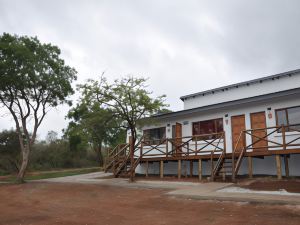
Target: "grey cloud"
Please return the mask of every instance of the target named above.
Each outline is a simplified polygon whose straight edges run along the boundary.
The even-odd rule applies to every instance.
[[[210,1],[199,0],[183,1],[176,0],[168,1],[147,1],[143,0],[121,1],[105,0],[101,1],[57,0],[50,1],[30,0],[26,1],[16,0],[0,0],[0,32],[5,32],[38,36],[41,41],[50,42],[59,46],[67,63],[75,67],[79,73],[79,83],[89,78],[97,78],[104,70],[111,80],[127,74],[133,74],[149,77],[150,87],[156,95],[167,94],[167,100],[171,105],[171,109],[178,110],[182,107],[179,96],[215,87],[288,70],[298,68],[300,55],[300,33],[298,27],[300,20],[300,2],[296,0],[285,1],[275,0],[256,0],[248,1],[244,0]],[[40,130],[42,138],[50,128],[59,131],[68,124],[63,118],[69,108],[63,106],[59,112],[51,112]],[[0,128],[12,126],[11,121],[7,123],[7,118],[0,118]]]

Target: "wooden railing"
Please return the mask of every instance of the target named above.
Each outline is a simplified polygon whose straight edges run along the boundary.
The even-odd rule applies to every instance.
[[[257,151],[259,150],[264,151],[281,150],[285,150],[300,149],[300,124],[294,124],[296,125],[284,126],[278,126],[263,128],[245,130],[240,133],[238,140],[234,148],[232,155],[232,169],[233,171],[232,175],[233,181],[239,170],[242,160],[244,156],[247,151]],[[249,135],[251,139],[251,144],[245,145],[241,147],[241,142],[246,143]],[[263,132],[266,134],[261,137],[256,134],[258,132]],[[257,143],[262,143],[266,145],[264,145],[255,147]]]
[[[120,144],[115,147],[115,148],[108,152],[108,157],[107,155],[106,161],[105,172],[106,172],[111,168],[117,169],[115,167],[115,165],[119,160],[124,158],[128,158],[129,154],[129,144]]]
[[[205,155],[210,156],[211,162],[211,175],[213,179],[221,167],[226,157],[226,149],[225,132],[218,133],[173,138],[165,138],[160,140],[156,140],[155,144],[149,145],[149,141],[142,137],[135,147],[131,148],[129,144],[125,144],[119,145],[108,153],[108,163],[105,170],[112,167],[117,169],[113,172],[115,174],[119,173],[121,169],[131,161],[130,167],[129,171],[133,173],[138,164],[145,158],[165,158],[165,159],[177,157],[181,159],[189,158],[191,156],[196,156]],[[236,144],[233,148],[232,157],[232,176],[233,181],[239,170],[243,157],[247,151],[262,151],[300,149],[300,124],[288,126],[279,126],[264,128],[244,130],[240,134]],[[214,159],[216,155],[218,155],[216,164],[214,166]],[[133,149],[133,159],[130,155],[130,149]],[[118,162],[119,167],[114,166]],[[252,143],[247,145],[246,142]],[[241,145],[241,143],[245,143],[245,145]],[[260,144],[264,142],[264,146]],[[209,136],[211,139],[207,139]],[[249,142],[249,138],[252,140]]]
[[[221,132],[219,133],[207,134],[190,136],[178,138],[166,138],[161,140],[157,140],[155,144],[149,145],[147,140],[143,136],[140,140],[134,147],[134,160],[130,166],[130,171],[127,171],[132,173],[143,158],[156,157],[164,157],[168,158],[173,157],[185,157],[201,155],[205,154],[213,157],[214,154],[219,154],[221,158],[221,156],[226,153],[225,132]],[[105,171],[107,172],[110,168],[113,168],[113,172],[116,177],[123,168],[127,166],[130,161],[130,144],[123,144],[117,146],[108,153],[108,158]],[[207,141],[207,137],[213,138]],[[213,168],[212,171],[213,174]]]
[[[211,169],[212,167],[211,178],[213,182],[214,178],[217,174],[226,156],[226,145],[225,146],[223,149],[223,150],[220,155],[214,168],[213,161],[213,156],[214,152],[211,153]],[[225,139],[225,132],[222,137],[223,137],[224,141]],[[226,141],[223,143],[226,144],[226,143]]]
[[[144,158],[151,157],[172,157],[176,156],[181,157],[195,156],[203,154],[219,154],[226,151],[225,139],[225,135],[224,131],[219,133],[208,134],[189,136],[177,138],[166,138],[159,140],[157,140],[156,144],[149,145],[147,140],[142,140],[140,145],[135,149],[135,157],[140,157]],[[207,139],[208,136],[213,138],[207,141]]]

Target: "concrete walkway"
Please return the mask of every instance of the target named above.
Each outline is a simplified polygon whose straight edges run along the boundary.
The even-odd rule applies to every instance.
[[[273,204],[293,204],[300,205],[300,198],[299,194],[288,193],[288,195],[281,194],[277,194],[270,192],[268,194],[256,192],[248,193],[236,192],[233,183],[226,183],[214,182],[206,183],[163,181],[138,181],[131,183],[125,178],[112,178],[112,173],[97,172],[93,173],[56,178],[46,179],[39,181],[46,182],[73,183],[90,184],[97,184],[115,186],[130,188],[151,188],[170,189],[166,194],[172,196],[195,199],[207,200],[230,201],[258,203]]]

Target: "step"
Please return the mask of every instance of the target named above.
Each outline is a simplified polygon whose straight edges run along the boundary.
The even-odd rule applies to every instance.
[[[232,174],[232,172],[228,171],[219,171],[218,175],[219,174]]]
[[[222,168],[232,168],[232,166],[222,166]]]
[[[228,172],[232,172],[232,170],[227,170],[229,169],[225,170],[227,169],[224,170],[225,169],[223,169],[218,172],[224,172],[222,171]]]

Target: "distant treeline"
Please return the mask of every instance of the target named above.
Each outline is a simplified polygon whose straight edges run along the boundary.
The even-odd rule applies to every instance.
[[[29,171],[45,170],[49,170],[63,168],[76,168],[102,166],[99,161],[97,153],[83,138],[79,136],[71,137],[65,136],[61,138],[57,138],[57,134],[52,131],[48,133],[46,140],[36,142],[33,147],[30,157],[29,165],[28,167]],[[0,134],[0,175],[4,175],[17,173],[19,169],[21,160],[21,154],[19,141],[17,132],[14,130],[3,130]],[[104,156],[106,151],[102,149]]]

